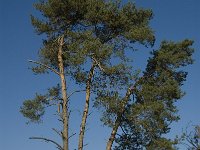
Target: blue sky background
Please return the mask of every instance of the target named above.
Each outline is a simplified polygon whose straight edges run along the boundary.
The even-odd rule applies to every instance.
[[[59,78],[52,74],[36,76],[27,68],[31,66],[26,60],[31,59],[36,60],[38,50],[41,46],[41,41],[42,37],[35,34],[34,30],[30,22],[30,14],[38,15],[40,14],[33,9],[32,4],[37,0],[0,0],[0,149],[5,150],[9,150],[13,149],[18,150],[43,150],[41,149],[56,150],[53,145],[37,141],[29,140],[29,136],[40,136],[51,137],[56,140],[61,141],[51,129],[53,127],[59,127],[59,123],[54,119],[53,111],[49,110],[46,112],[47,116],[44,120],[43,124],[39,125],[35,124],[25,125],[26,119],[19,113],[19,109],[24,99],[32,98],[36,92],[44,93],[48,87],[51,87],[59,82]],[[183,88],[187,94],[182,100],[177,103],[181,120],[177,123],[172,124],[172,129],[168,137],[173,138],[176,134],[180,134],[182,129],[186,127],[190,121],[194,124],[200,124],[200,99],[200,77],[200,50],[199,52],[200,44],[200,0],[195,0],[137,0],[136,2],[137,6],[153,9],[154,14],[154,18],[151,22],[151,25],[155,32],[156,38],[156,43],[154,49],[158,48],[160,41],[165,40],[179,41],[187,38],[195,40],[194,47],[196,51],[194,55],[195,64],[186,68],[190,72]],[[110,134],[110,129],[102,126],[98,119],[99,115],[97,112],[93,112],[90,116],[88,122],[88,128],[85,141],[89,145],[84,149],[91,150],[101,150],[105,149],[105,144],[109,134]],[[80,118],[79,108],[82,111],[84,99],[84,94],[73,96],[71,104],[73,108],[72,115],[70,132],[76,132],[75,128],[79,130]],[[141,50],[135,53],[134,56],[137,68],[141,65],[142,69],[146,64],[146,59],[149,55],[150,49],[141,48]],[[70,149],[73,150],[77,147],[76,136],[71,139]],[[74,84],[69,81],[69,86]]]

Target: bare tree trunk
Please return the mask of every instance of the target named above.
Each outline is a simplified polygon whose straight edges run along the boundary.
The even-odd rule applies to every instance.
[[[68,139],[68,122],[69,118],[68,107],[68,101],[66,87],[66,82],[64,68],[62,55],[63,51],[64,37],[63,35],[62,37],[60,37],[58,41],[59,43],[58,56],[58,60],[59,64],[58,64],[60,72],[61,85],[62,93],[63,102],[62,105],[62,112],[63,128],[62,136],[63,142],[63,150],[67,150],[69,149],[68,146],[69,148]]]
[[[86,85],[86,97],[85,106],[82,118],[81,127],[80,126],[79,141],[78,150],[82,150],[83,148],[83,142],[85,130],[87,117],[88,116],[89,106],[90,97],[91,89],[91,82],[94,72],[95,67],[94,63],[93,63],[89,73]]]
[[[126,95],[123,99],[122,102],[121,111],[119,112],[115,121],[115,123],[112,130],[111,134],[107,143],[106,150],[111,150],[113,143],[115,139],[116,134],[118,129],[121,124],[121,118],[124,112],[130,96],[133,92],[133,89],[131,88],[129,88],[126,93]]]
[[[113,128],[111,134],[107,143],[106,150],[111,150],[113,143],[114,142],[117,131],[120,125],[120,119],[118,116],[116,120]]]

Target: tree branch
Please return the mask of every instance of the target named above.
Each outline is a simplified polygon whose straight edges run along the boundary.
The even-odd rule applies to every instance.
[[[192,137],[190,137],[190,135],[186,137],[186,141],[188,141],[188,143],[189,143],[193,146],[198,149],[198,148],[197,144],[196,146],[193,140],[192,141]]]
[[[57,129],[53,128],[51,129],[60,136],[62,137],[61,131],[60,133]]]
[[[88,143],[86,144],[84,144],[83,147],[84,147],[90,144]]]
[[[76,90],[72,92],[71,92],[67,98],[68,99],[74,94],[79,92],[86,91],[85,89],[83,90]]]
[[[100,62],[98,62],[96,58],[92,57],[92,58],[97,65],[101,71],[105,72],[105,69],[101,66]]]
[[[45,67],[46,68],[50,70],[58,75],[60,75],[60,73],[54,69],[47,65],[40,62],[35,61],[31,60],[28,60],[28,61],[33,63],[38,64]]]
[[[50,142],[56,145],[59,150],[63,150],[62,146],[59,146],[61,145],[56,142],[50,139],[45,138],[41,137],[31,137],[28,139],[32,139],[43,140],[46,142]]]
[[[68,139],[69,139],[75,135],[76,135],[76,133],[72,133],[74,134],[70,135]]]
[[[127,135],[127,134],[124,130],[122,126],[120,124],[120,127],[124,134]]]

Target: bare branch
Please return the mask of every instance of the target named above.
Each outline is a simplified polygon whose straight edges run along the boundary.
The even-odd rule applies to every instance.
[[[101,71],[105,72],[105,70],[101,65],[99,61],[94,57],[94,53],[92,53],[88,55],[91,56],[92,59],[95,63],[100,69]]]
[[[63,123],[63,119],[59,119],[57,120]]]
[[[93,112],[93,111],[89,113],[88,116],[90,116]]]
[[[40,62],[35,61],[31,60],[28,60],[28,61],[33,63],[38,64],[45,67],[46,68],[50,70],[58,75],[60,75],[60,73],[54,69],[47,65]]]
[[[55,106],[57,104],[53,103],[48,105],[44,108],[52,107],[50,106]]]
[[[71,92],[67,98],[68,99],[74,94],[79,92],[86,91],[85,89],[83,90],[76,90],[72,92]]]
[[[57,106],[58,104],[58,108],[57,113],[61,114],[60,113],[60,105],[62,104],[58,103]]]
[[[186,147],[190,148],[192,147],[188,144],[184,142],[178,142],[181,144],[186,146]]]
[[[74,134],[70,135],[68,139],[69,139],[75,135],[76,135],[76,133],[72,133]]]
[[[50,142],[56,145],[59,150],[63,150],[62,146],[56,142],[50,139],[45,138],[41,137],[31,137],[28,139],[32,139],[43,140],[46,142]]]
[[[86,144],[84,144],[83,147],[84,147],[90,144],[88,143]]]
[[[196,148],[198,148],[197,144],[196,146],[191,136],[190,135],[186,137],[186,141]]]
[[[59,117],[58,120],[59,122],[63,123],[64,121],[62,115],[62,113],[56,112],[58,113],[54,115],[57,115]]]
[[[57,129],[53,128],[52,129],[54,132],[55,130],[55,134],[56,133],[60,136],[62,137],[61,131],[60,133]]]
[[[127,134],[124,130],[122,126],[120,124],[120,127],[124,134],[127,135]]]

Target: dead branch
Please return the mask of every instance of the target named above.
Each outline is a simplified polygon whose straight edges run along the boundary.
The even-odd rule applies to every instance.
[[[69,139],[75,135],[76,135],[76,133],[72,133],[74,134],[70,135],[68,139]]]
[[[38,64],[45,67],[46,68],[50,70],[58,75],[60,75],[60,73],[54,69],[47,65],[40,62],[35,61],[31,60],[28,60],[28,61],[33,63]]]
[[[72,92],[71,92],[67,98],[68,99],[74,94],[80,92],[85,91],[87,90],[76,90]]]
[[[56,133],[61,137],[62,137],[61,131],[60,133],[57,129],[53,128],[51,129]]]
[[[56,142],[50,139],[45,138],[41,137],[31,137],[28,139],[32,139],[43,140],[46,142],[50,142],[56,145],[59,150],[63,150],[62,146]]]

